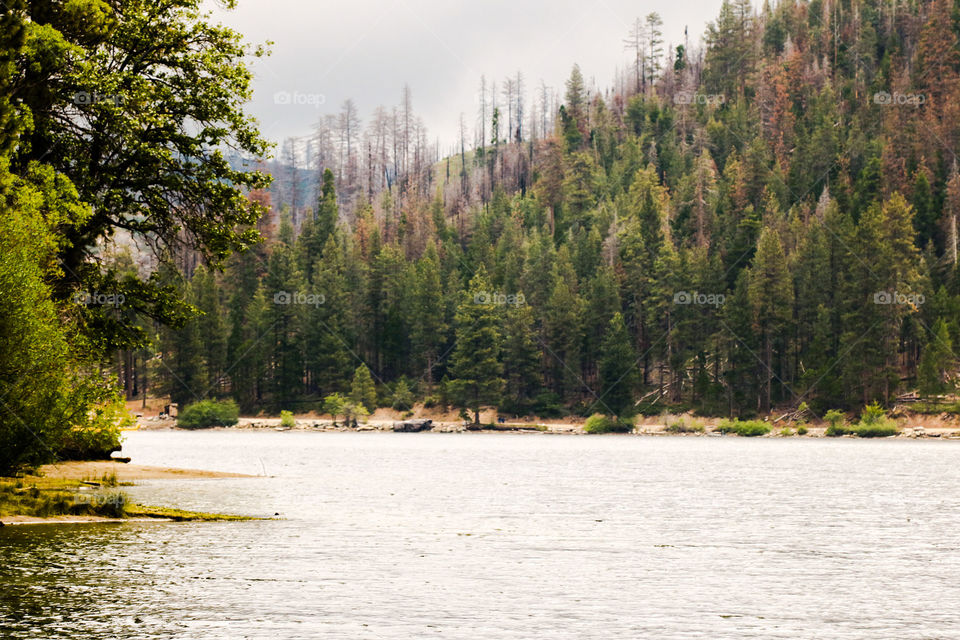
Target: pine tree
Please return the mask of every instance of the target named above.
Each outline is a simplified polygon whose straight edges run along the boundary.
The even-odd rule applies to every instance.
[[[782,337],[788,324],[792,318],[792,308],[794,296],[793,285],[779,235],[775,230],[765,229],[761,234],[753,264],[750,269],[749,295],[755,328],[761,339],[763,368],[761,375],[762,388],[758,403],[758,410],[769,411],[771,406],[774,377],[781,382],[784,376],[782,360],[785,356],[786,344]],[[774,355],[775,350],[781,359],[781,366],[775,370]]]
[[[946,322],[941,317],[934,325],[931,332],[932,334],[923,352],[918,371],[918,383],[920,393],[924,395],[935,395],[955,390],[955,386],[950,378],[956,360],[952,350],[952,343]]]
[[[430,242],[423,256],[416,264],[411,315],[411,350],[415,363],[413,369],[421,375],[428,385],[432,385],[434,381],[434,371],[439,361],[447,327],[445,321],[443,293],[439,260],[434,244]]]
[[[315,264],[311,290],[317,303],[303,307],[304,337],[304,364],[310,390],[324,395],[345,389],[349,374],[350,359],[349,346],[352,342],[347,301],[347,283],[344,273],[343,256],[334,236],[328,236],[320,258]]]
[[[599,368],[600,372],[601,391],[597,404],[599,408],[604,409],[619,420],[628,419],[635,414],[633,393],[636,386],[636,369],[637,359],[622,314],[617,312],[612,317],[602,343]]]
[[[501,408],[520,415],[532,410],[535,398],[542,389],[541,362],[541,352],[537,343],[533,310],[530,306],[522,304],[508,308],[503,321],[503,341],[502,350],[504,391]]]
[[[481,406],[498,400],[503,383],[502,366],[499,360],[501,345],[498,314],[495,306],[489,299],[492,293],[485,269],[482,265],[470,282],[468,290],[463,293],[455,318],[456,328],[456,343],[451,359],[451,384],[463,407],[470,409],[474,412],[474,424],[479,424]]]
[[[350,400],[354,403],[364,407],[368,412],[373,413],[377,407],[377,398],[375,385],[369,369],[365,364],[361,364],[357,368],[354,373],[350,394]]]

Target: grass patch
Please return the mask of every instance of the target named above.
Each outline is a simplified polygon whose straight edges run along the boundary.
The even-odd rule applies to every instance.
[[[245,516],[189,511],[180,509],[132,504],[126,510],[126,517],[167,519],[175,521],[238,521],[261,520],[265,519]]]
[[[741,421],[737,419],[728,419],[721,422],[716,431],[724,434],[728,434],[732,433],[742,437],[757,437],[766,435],[770,432],[770,428],[768,424],[762,421],[754,420]]]
[[[230,521],[263,519],[243,516],[189,511],[171,508],[148,506],[131,503],[127,495],[107,482],[117,483],[115,473],[104,477],[101,488],[93,489],[84,481],[49,478],[34,476],[23,478],[0,478],[0,516],[23,516],[41,518],[60,516],[94,516],[117,519],[133,517],[167,519],[178,521]]]
[[[56,480],[41,478],[11,478],[0,481],[0,516],[12,516],[47,517],[64,515],[85,516],[97,516],[113,518],[123,517],[128,501],[126,494],[116,489],[102,490],[94,490],[80,481]]]

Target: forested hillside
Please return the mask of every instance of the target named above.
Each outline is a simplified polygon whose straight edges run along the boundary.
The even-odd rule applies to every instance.
[[[960,182],[956,154],[960,124],[960,9],[948,0],[901,2],[813,0],[752,8],[747,0],[725,3],[706,33],[703,52],[684,45],[665,53],[655,14],[640,22],[632,34],[637,61],[610,90],[590,91],[575,66],[557,105],[545,86],[532,108],[524,109],[521,73],[497,89],[483,80],[476,132],[463,131],[457,153],[438,162],[406,94],[400,109],[381,110],[364,132],[351,108],[325,122],[347,124],[338,149],[315,156],[320,186],[309,198],[282,173],[297,163],[272,165],[280,187],[270,214],[260,224],[265,242],[231,258],[224,273],[210,272],[185,255],[187,297],[203,314],[179,330],[155,326],[155,348],[126,354],[122,371],[129,391],[149,370],[172,399],[187,403],[203,396],[232,396],[246,409],[313,408],[331,393],[349,391],[357,366],[370,368],[383,404],[407,406],[415,399],[462,406],[495,405],[509,413],[625,415],[676,404],[715,414],[745,415],[805,403],[818,410],[855,407],[914,389],[933,395],[952,390],[960,306],[957,259]],[[317,149],[331,144],[330,129],[321,127]],[[270,208],[270,194],[260,191],[250,196]]]

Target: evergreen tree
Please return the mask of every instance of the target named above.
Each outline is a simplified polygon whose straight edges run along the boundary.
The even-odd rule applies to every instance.
[[[941,318],[933,326],[930,339],[924,350],[918,369],[918,383],[920,393],[924,395],[935,395],[944,393],[956,389],[950,377],[956,360],[952,350],[952,343],[946,322]]]
[[[536,331],[533,311],[530,306],[523,304],[513,306],[507,310],[503,323],[503,340],[502,351],[504,390],[501,406],[503,410],[519,414],[523,414],[532,410],[534,401],[542,387],[541,364],[541,351],[536,339]]]
[[[369,369],[365,364],[361,364],[355,370],[351,387],[350,396],[350,400],[354,403],[367,409],[368,412],[373,413],[377,407],[377,403],[376,388]]]
[[[636,357],[621,313],[617,312],[612,318],[602,343],[599,370],[600,368],[601,393],[597,403],[600,409],[604,409],[620,420],[627,419],[633,416],[635,412],[633,394],[636,383]]]
[[[503,384],[501,363],[499,359],[501,347],[501,337],[496,306],[490,302],[491,289],[485,268],[481,266],[470,282],[468,289],[464,292],[455,317],[456,329],[456,343],[451,359],[452,386],[463,407],[474,411],[474,424],[480,423],[480,410],[483,405],[497,401]]]

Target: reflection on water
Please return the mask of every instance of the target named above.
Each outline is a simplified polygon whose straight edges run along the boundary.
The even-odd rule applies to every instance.
[[[0,638],[423,638],[960,638],[960,513],[958,447],[952,442],[601,437],[457,434],[215,432],[131,432],[124,449],[135,462],[264,474],[270,477],[216,480],[147,481],[129,491],[141,502],[259,515],[282,514],[282,521],[6,527],[0,530]]]

